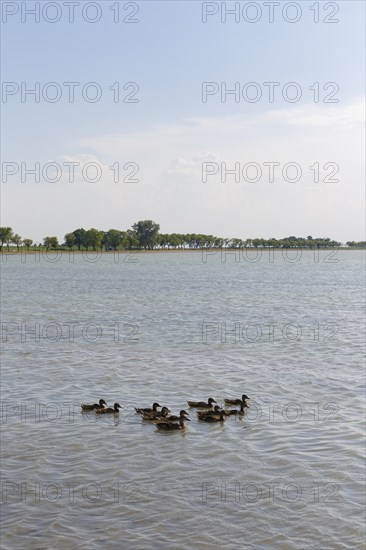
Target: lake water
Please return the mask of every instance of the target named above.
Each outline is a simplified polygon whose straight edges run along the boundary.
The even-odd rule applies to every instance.
[[[129,255],[22,256],[5,256],[2,262],[2,389],[2,491],[3,523],[2,548],[7,549],[186,549],[364,549],[364,460],[362,439],[364,434],[364,251],[306,252],[300,255],[263,252],[256,262],[254,250],[249,254],[158,253]],[[133,413],[133,405],[150,406],[155,400],[176,412],[187,407],[186,399],[240,397],[243,392],[252,398],[245,418],[229,417],[224,424],[199,423],[193,409],[185,431],[161,433]],[[124,406],[119,417],[80,413],[80,403],[102,399]]]

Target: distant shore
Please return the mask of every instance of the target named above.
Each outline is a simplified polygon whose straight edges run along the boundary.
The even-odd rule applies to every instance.
[[[352,251],[357,250],[366,250],[366,247],[357,247],[339,246],[341,247],[317,248],[285,247],[269,247],[215,248],[200,248],[164,249],[144,249],[128,250],[124,249],[120,250],[99,250],[57,249],[47,249],[43,247],[35,249],[25,250],[23,249],[18,251],[11,248],[8,250],[1,250],[1,255],[12,255],[12,256],[28,254],[61,254],[99,254],[107,255],[119,253],[124,254],[146,254],[169,253],[178,253],[229,252],[250,252],[259,251],[263,252],[276,251],[292,251],[301,250],[305,252],[341,250],[348,250]]]

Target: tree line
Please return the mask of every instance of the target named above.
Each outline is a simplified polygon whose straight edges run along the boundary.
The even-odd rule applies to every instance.
[[[111,229],[104,231],[93,228],[88,229],[80,228],[64,235],[64,242],[60,244],[56,236],[48,236],[43,239],[43,243],[35,243],[29,238],[23,238],[9,227],[0,227],[0,251],[5,244],[9,250],[10,245],[15,245],[18,251],[21,246],[27,249],[42,247],[47,249],[86,250],[90,249],[94,251],[101,250],[109,251],[126,250],[145,250],[222,248],[332,248],[341,246],[341,243],[326,237],[299,237],[291,236],[281,239],[249,238],[245,239],[235,238],[225,238],[202,234],[159,233],[160,225],[150,220],[142,220],[132,225],[131,229],[125,230]],[[355,248],[366,248],[366,241],[348,241],[345,246]]]

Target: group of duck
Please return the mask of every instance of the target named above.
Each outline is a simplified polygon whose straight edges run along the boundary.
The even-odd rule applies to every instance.
[[[201,409],[197,412],[198,420],[206,422],[224,422],[228,416],[235,415],[244,415],[246,407],[248,407],[247,400],[250,399],[247,395],[243,394],[241,398],[235,399],[224,399],[224,408],[220,407],[214,399],[210,397],[207,402],[203,401],[187,401],[188,406],[192,408]],[[158,403],[153,403],[151,408],[135,408],[136,413],[140,414],[143,420],[152,422],[156,425],[157,429],[167,431],[185,429],[185,422],[190,421],[188,412],[184,410],[180,411],[179,415],[172,415],[170,409],[165,406],[161,407]],[[117,415],[122,407],[116,402],[113,407],[108,407],[104,399],[100,399],[99,403],[91,404],[82,404],[81,408],[83,412],[93,411],[97,414],[113,414]],[[234,409],[227,409],[232,406],[239,407]]]

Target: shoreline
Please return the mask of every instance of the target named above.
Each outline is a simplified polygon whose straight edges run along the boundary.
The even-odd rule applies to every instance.
[[[17,251],[11,250],[0,250],[1,255],[14,256],[19,256],[33,254],[51,254],[55,255],[62,254],[96,254],[100,255],[127,254],[146,254],[169,253],[205,253],[230,252],[241,252],[245,251],[250,252],[259,251],[264,252],[285,251],[293,251],[300,250],[306,252],[343,250],[352,251],[362,251],[366,250],[366,247],[344,247],[317,248],[313,248],[289,247],[285,248],[279,247],[268,248],[270,247],[230,248],[195,248],[189,249],[185,248],[181,249],[157,249],[147,250],[143,249],[133,250],[95,250],[81,250],[51,249],[49,250],[42,248],[31,250],[21,250]]]

